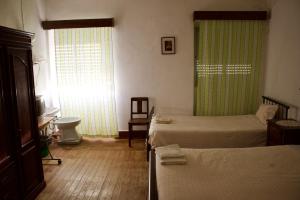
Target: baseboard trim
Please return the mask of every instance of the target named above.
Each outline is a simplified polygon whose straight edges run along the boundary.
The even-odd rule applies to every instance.
[[[134,131],[133,133],[133,137],[131,138],[141,139],[145,139],[147,135],[147,131],[146,130],[142,131],[144,130],[140,130],[138,131]],[[122,139],[128,139],[128,131],[119,131],[119,137],[117,138]]]

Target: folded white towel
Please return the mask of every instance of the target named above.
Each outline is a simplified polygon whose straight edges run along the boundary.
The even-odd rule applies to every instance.
[[[163,165],[182,165],[187,163],[185,162],[187,162],[185,157],[181,157],[183,158],[172,158],[164,159],[160,159],[160,163]]]
[[[169,158],[177,158],[184,157],[184,153],[179,149],[174,149],[176,148],[172,149],[170,148],[168,149],[160,149],[156,150],[156,154],[162,159]]]
[[[171,145],[159,147],[156,148],[156,154],[160,159],[160,163],[165,165],[174,164],[184,164],[186,163],[186,159],[184,154],[181,150],[180,146],[177,144],[173,144]]]
[[[156,118],[156,123],[161,124],[169,124],[173,121],[169,118],[165,117],[158,117],[160,118]]]
[[[164,149],[180,149],[180,146],[177,144],[172,144],[170,145],[162,146],[154,148],[157,150]]]
[[[168,124],[172,122],[172,121],[173,120],[168,117],[164,117],[159,115],[161,114],[156,114],[154,117],[156,123],[161,124]]]

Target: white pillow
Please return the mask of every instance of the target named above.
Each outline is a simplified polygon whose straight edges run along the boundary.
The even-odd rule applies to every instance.
[[[259,108],[256,113],[257,118],[264,124],[266,125],[267,124],[267,120],[272,119],[275,115],[278,109],[278,105],[261,104]]]

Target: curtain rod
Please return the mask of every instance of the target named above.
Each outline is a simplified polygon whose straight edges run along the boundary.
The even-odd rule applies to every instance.
[[[42,25],[43,29],[47,30],[52,29],[58,29],[75,28],[79,28],[98,27],[113,27],[114,25],[114,18],[102,18],[100,19],[85,19],[69,20],[65,20],[47,21],[42,21]]]
[[[268,13],[267,11],[194,11],[193,15],[193,19],[196,20],[221,20],[266,20],[269,18]]]

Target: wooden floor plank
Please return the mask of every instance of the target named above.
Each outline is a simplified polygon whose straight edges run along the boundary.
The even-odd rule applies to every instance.
[[[108,174],[107,173],[108,170],[110,165],[110,159],[108,159],[111,155],[107,153],[106,152],[106,156],[103,163],[102,163],[101,167],[97,172],[96,177],[95,175],[96,189],[95,187],[93,193],[89,199],[91,200],[95,200],[97,199],[99,194],[101,191],[102,186],[104,182],[105,181]]]
[[[45,177],[47,185],[47,190],[44,190],[44,191],[40,196],[45,194],[45,197],[42,198],[47,200],[52,198],[51,196],[55,195],[55,189],[57,189],[57,183],[60,183],[61,179],[59,178],[61,177],[63,172],[67,172],[69,171],[64,169],[68,169],[69,166],[71,166],[73,165],[68,163],[68,159],[65,160],[63,160],[64,165],[44,165],[43,164],[44,168]],[[65,155],[66,158],[70,157],[70,152],[66,152]],[[59,154],[59,149],[56,150],[55,154]],[[50,161],[48,162],[43,162],[46,163],[50,163]]]
[[[108,199],[112,200],[122,199],[139,200],[146,199],[147,195],[148,172],[147,174],[148,166],[146,160],[145,145],[143,140],[133,140],[133,148],[128,148],[127,140],[96,138],[87,138],[85,137],[80,145],[76,145],[60,146],[56,144],[51,144],[50,149],[52,154],[64,160],[61,165],[43,165],[44,168],[45,180],[47,184],[46,188],[41,192],[37,198],[39,200],[55,200],[59,199],[68,200],[94,200],[99,199],[103,200]]]
[[[90,198],[93,194],[94,190],[96,189],[95,184],[96,186],[96,179],[95,177],[97,173],[97,171],[101,170],[101,162],[103,162],[102,158],[100,154],[98,154],[96,158],[93,161],[93,166],[89,178],[88,176],[88,180],[81,191],[80,190],[80,194],[77,197],[77,199],[90,199]],[[98,153],[96,152],[95,152],[96,154]]]
[[[49,198],[50,200],[59,199],[63,199],[64,194],[68,194],[69,187],[67,187],[67,185],[73,183],[75,178],[77,178],[78,172],[80,172],[82,167],[84,167],[86,163],[83,163],[81,157],[81,152],[77,152],[77,159],[73,158],[72,157],[70,161],[69,158],[67,158],[63,157],[63,163],[65,167],[59,171],[58,170],[59,173],[52,182],[49,182],[49,186],[52,192],[52,194]]]

